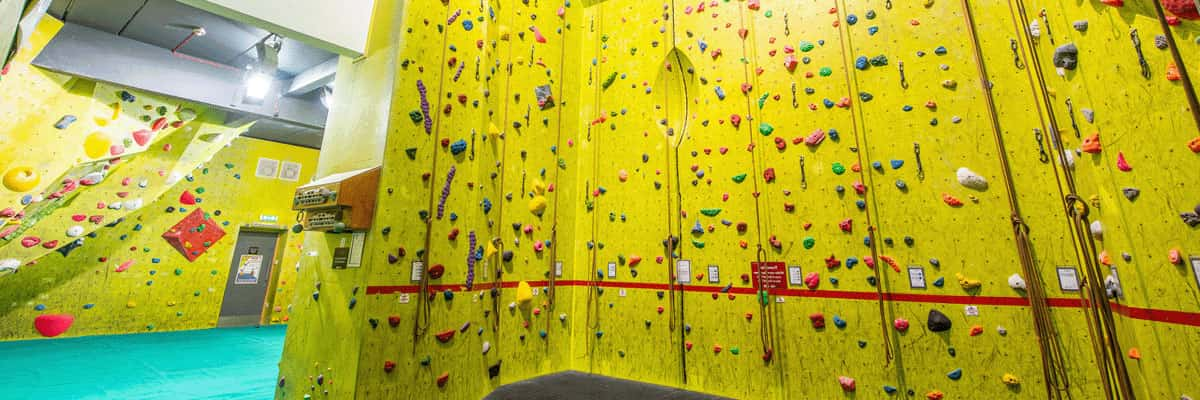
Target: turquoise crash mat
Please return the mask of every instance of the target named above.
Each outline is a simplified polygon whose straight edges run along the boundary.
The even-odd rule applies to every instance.
[[[129,400],[174,399],[214,400],[219,399],[272,399],[285,332],[285,326],[252,327],[8,342],[0,342],[0,387],[3,391],[0,398],[40,400],[77,399],[114,399]]]

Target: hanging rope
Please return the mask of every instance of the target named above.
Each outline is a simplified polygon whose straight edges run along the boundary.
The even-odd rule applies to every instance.
[[[962,0],[967,29],[972,41],[974,55],[981,85],[984,92],[987,109],[992,128],[992,135],[999,153],[1000,165],[1008,204],[1011,215],[1012,226],[1019,259],[1024,275],[1029,278],[1026,285],[1042,360],[1043,374],[1048,398],[1062,399],[1065,392],[1069,398],[1066,366],[1062,354],[1059,336],[1052,322],[1050,311],[1028,237],[1029,226],[1024,223],[1017,199],[1012,171],[999,122],[999,118],[978,34],[975,29],[974,15],[968,0]],[[1017,42],[1012,39],[1011,44],[1015,54],[1018,50]]]
[[[1075,248],[1086,273],[1081,285],[1089,289],[1080,293],[1083,302],[1089,315],[1088,321],[1091,343],[1107,399],[1133,399],[1132,386],[1122,358],[1112,319],[1112,312],[1102,287],[1090,288],[1098,282],[1089,277],[1095,274],[1096,245],[1088,232],[1087,207],[1078,197],[1074,177],[1062,154],[1065,150],[1054,112],[1053,103],[1049,97],[1041,60],[1036,51],[1036,43],[1023,29],[1029,19],[1023,0],[1010,0],[1009,7],[1018,31],[1022,32],[1030,52],[1031,71],[1029,77],[1035,89],[1040,95],[1046,114],[1042,115],[1042,108],[1037,109],[1043,123],[1049,122],[1049,136],[1059,162],[1052,163],[1056,181],[1063,196],[1064,211],[1072,228]],[[1113,386],[1118,386],[1119,393],[1114,391]]]
[[[1200,99],[1198,99],[1196,91],[1191,81],[1187,66],[1181,54],[1167,19],[1160,1],[1150,1],[1154,7],[1164,35],[1167,39],[1168,47],[1172,55],[1175,64],[1178,68],[1181,82],[1185,92],[1191,114],[1198,129],[1200,129]]]

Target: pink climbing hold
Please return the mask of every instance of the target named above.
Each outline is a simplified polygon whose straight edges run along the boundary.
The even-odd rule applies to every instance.
[[[910,326],[909,321],[903,318],[898,318],[894,320],[893,325],[895,329],[901,332],[906,332]]]
[[[43,337],[55,337],[64,333],[72,326],[74,319],[73,315],[61,314],[49,314],[36,317],[34,321],[34,327]]]
[[[50,249],[57,247],[59,242],[56,240],[51,240],[41,243],[41,244],[43,248]]]
[[[848,218],[838,223],[838,225],[841,231],[848,233],[852,232],[852,218]]]
[[[129,269],[133,264],[133,260],[129,260],[120,264],[115,270],[115,272],[119,272],[117,273],[123,272]]]
[[[816,329],[820,329],[824,328],[826,324],[824,314],[819,312],[817,313],[810,314],[808,318],[809,318],[813,328]]]
[[[818,129],[805,138],[805,144],[809,146],[815,146],[820,144],[825,138],[826,134],[822,129]]]
[[[547,39],[544,36],[536,26],[531,26],[530,29],[533,32],[535,40],[539,43],[547,43]]]
[[[839,376],[838,379],[839,384],[845,392],[854,392],[856,389],[856,383],[854,379],[846,376]]]
[[[123,145],[115,144],[111,146],[110,147],[109,151],[112,156],[118,156],[124,153],[125,149]]]
[[[542,241],[537,241],[533,243],[533,248],[535,251],[540,253],[544,249],[544,245]]]
[[[151,124],[151,129],[156,132],[161,130],[167,127],[168,123],[167,119],[164,117],[160,117]]]
[[[22,238],[20,242],[22,246],[26,248],[30,248],[37,245],[41,243],[41,239],[35,236],[27,236]]]
[[[87,219],[87,216],[82,214],[76,214],[71,216],[71,219],[76,222],[81,222]]]
[[[179,203],[187,205],[196,205],[196,199],[194,195],[189,191],[185,190],[186,191],[182,192],[179,198]]]
[[[148,144],[154,133],[151,131],[145,129],[132,132],[132,136],[135,143],[140,146],[144,146]]]
[[[730,117],[730,123],[736,128],[740,127],[742,120],[741,116],[737,114],[732,114]]]
[[[1132,168],[1127,161],[1124,156],[1122,152],[1118,152],[1117,168],[1122,171],[1127,172],[1132,170]]]
[[[767,183],[775,182],[774,181],[776,177],[774,168],[766,168],[763,173],[764,181]]]

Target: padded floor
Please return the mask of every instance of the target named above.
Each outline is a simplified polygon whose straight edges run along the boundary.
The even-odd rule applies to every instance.
[[[725,398],[640,382],[632,381],[573,371],[569,371],[539,377],[502,386],[487,396],[484,400],[558,400],[562,399],[587,400],[712,400]]]
[[[0,342],[0,388],[4,388],[0,398],[21,400],[78,399],[115,399],[130,400],[175,399],[213,400],[248,399],[259,400],[273,397],[285,331],[283,326],[235,328],[10,342]]]

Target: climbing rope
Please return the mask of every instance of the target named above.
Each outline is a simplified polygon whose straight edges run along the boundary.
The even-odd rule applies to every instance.
[[[1042,360],[1043,374],[1048,398],[1061,399],[1069,386],[1066,370],[1065,362],[1062,356],[1060,339],[1051,319],[1050,311],[1028,237],[1029,226],[1024,223],[1017,199],[1012,171],[1005,145],[992,90],[986,67],[978,34],[975,29],[975,21],[973,12],[968,0],[961,0],[968,33],[972,39],[973,51],[989,117],[992,127],[992,135],[999,153],[1000,165],[1006,193],[1018,255],[1024,275],[1029,278],[1026,285]],[[1014,39],[1011,44],[1015,53],[1018,49]],[[1039,141],[1041,136],[1038,132]]]
[[[880,275],[879,268],[872,268],[876,283],[875,287],[880,320],[885,362],[884,367],[889,366],[894,358],[892,350],[891,333],[886,311],[885,303],[889,301],[889,297],[883,291],[883,281]],[[851,125],[854,131],[855,147],[851,149],[856,153],[859,166],[863,165],[866,139],[865,134],[860,129],[860,125],[865,125],[862,113],[857,113],[856,123]],[[872,260],[879,260],[876,236],[876,230],[871,213],[875,211],[876,204],[873,199],[870,209],[865,215]],[[852,94],[858,92],[857,79],[852,79],[853,63],[850,59],[851,51],[842,51],[843,62],[846,73],[846,84]],[[839,37],[844,50],[852,49],[853,47],[848,34],[844,28],[839,30]],[[860,178],[867,182],[867,187],[876,187],[870,174],[865,172],[866,168],[861,168],[859,172]],[[845,0],[838,2],[839,13],[847,9]],[[914,143],[914,149],[918,154],[918,166],[919,164],[919,147]],[[891,9],[891,0],[886,2],[886,9]],[[840,19],[844,19],[845,15],[838,14]]]
[[[1028,35],[1023,35],[1030,50],[1031,71],[1027,73],[1035,91],[1039,92],[1046,114],[1040,106],[1037,111],[1043,123],[1049,122],[1050,139],[1057,154],[1058,162],[1052,164],[1055,177],[1064,200],[1064,210],[1075,236],[1073,243],[1081,262],[1090,275],[1094,271],[1095,244],[1088,232],[1086,217],[1087,209],[1076,194],[1075,179],[1062,154],[1065,150],[1054,112],[1053,102],[1050,100],[1040,58],[1037,54],[1034,39]],[[1120,353],[1120,347],[1113,330],[1111,309],[1101,288],[1100,297],[1096,298],[1093,290],[1086,291],[1088,298],[1081,299],[1090,316],[1088,320],[1091,343],[1096,356],[1097,368],[1105,388],[1105,397],[1110,400],[1120,398],[1133,399],[1132,387]],[[1023,0],[1009,0],[1009,8],[1018,31],[1024,32],[1023,24],[1029,21]],[[1113,384],[1120,386],[1120,393],[1114,393]],[[1081,284],[1088,287],[1091,282],[1085,278]],[[1076,204],[1083,206],[1077,210]],[[1081,291],[1081,297],[1086,293]]]

